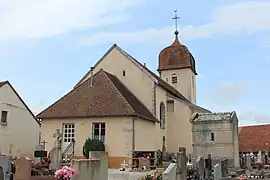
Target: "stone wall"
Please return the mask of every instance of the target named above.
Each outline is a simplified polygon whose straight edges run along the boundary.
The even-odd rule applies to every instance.
[[[90,159],[78,159],[72,160],[71,167],[75,169],[78,173],[79,171],[78,175],[73,178],[75,180],[86,180],[84,179],[91,180],[107,180],[108,178],[108,156],[106,152],[90,152]]]

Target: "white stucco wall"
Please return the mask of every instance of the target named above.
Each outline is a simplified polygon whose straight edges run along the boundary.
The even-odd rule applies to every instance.
[[[13,156],[29,155],[33,155],[33,151],[38,143],[39,139],[40,126],[39,125],[32,115],[28,110],[20,99],[12,89],[8,83],[0,87],[0,117],[2,111],[8,111],[7,120],[7,125],[0,124],[0,151],[5,154],[9,153],[10,146],[12,147],[11,150]]]

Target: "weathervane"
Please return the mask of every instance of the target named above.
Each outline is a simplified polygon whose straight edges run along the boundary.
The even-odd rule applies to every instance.
[[[177,10],[174,10],[175,15],[172,19],[176,20],[175,21],[175,32],[178,32],[177,27],[178,29],[177,25],[178,27],[178,19],[180,19],[179,15],[178,17],[177,14]]]

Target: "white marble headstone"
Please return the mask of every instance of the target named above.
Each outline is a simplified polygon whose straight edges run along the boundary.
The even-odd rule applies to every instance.
[[[216,164],[213,169],[214,171],[214,180],[220,180],[222,176],[221,173],[221,165],[220,164]]]
[[[262,154],[261,150],[260,150],[257,156],[257,161],[255,162],[259,163],[262,163]]]

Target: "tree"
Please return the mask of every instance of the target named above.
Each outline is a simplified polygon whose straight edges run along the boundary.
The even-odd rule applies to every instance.
[[[105,151],[105,147],[104,143],[100,140],[96,139],[87,138],[84,144],[83,149],[83,154],[88,160],[89,158],[89,151]]]

